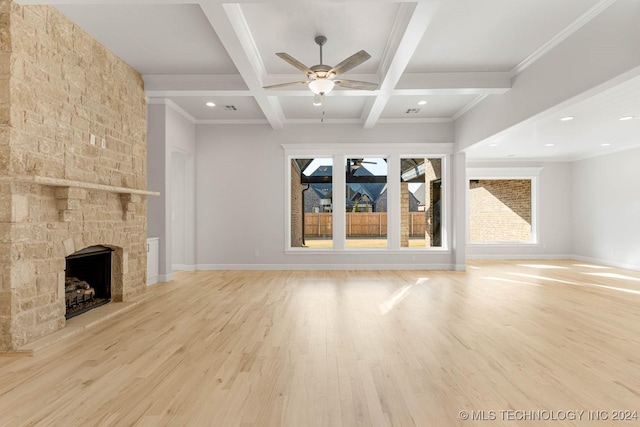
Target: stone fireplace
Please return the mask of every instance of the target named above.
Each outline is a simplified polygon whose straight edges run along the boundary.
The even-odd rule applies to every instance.
[[[141,75],[110,52],[51,6],[31,5],[21,6],[7,0],[0,0],[0,352],[10,352],[64,327],[66,322],[68,260],[99,247],[110,253],[109,291],[94,296],[113,301],[126,301],[145,291],[146,263],[146,216],[147,196],[154,194],[146,190],[146,102]],[[97,278],[86,276],[77,280],[87,282]],[[83,274],[80,267],[72,267],[78,276]]]

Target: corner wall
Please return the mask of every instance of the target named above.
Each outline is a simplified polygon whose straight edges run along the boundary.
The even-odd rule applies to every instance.
[[[149,211],[148,220],[148,237],[159,237],[159,281],[163,282],[172,280],[174,268],[185,270],[195,270],[195,235],[196,231],[195,194],[195,126],[173,102],[160,98],[149,99],[147,128],[149,135],[149,149],[148,153],[149,171],[149,190],[161,192],[159,197],[150,198],[148,206]],[[180,221],[179,227],[184,233],[183,240],[174,245],[174,224],[175,220]],[[185,175],[179,178],[184,192],[175,195],[175,174],[181,172]],[[178,158],[183,162],[174,168],[173,162]],[[179,262],[178,266],[173,256],[176,250],[181,251],[176,257]]]
[[[640,167],[640,148],[628,150],[575,162],[572,170],[573,192],[573,252],[575,259],[629,269],[640,270]]]

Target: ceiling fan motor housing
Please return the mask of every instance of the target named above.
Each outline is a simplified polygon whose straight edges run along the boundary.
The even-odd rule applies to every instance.
[[[310,68],[315,74],[316,78],[330,78],[335,76],[335,73],[328,74],[332,67],[323,64],[319,64],[311,67]]]

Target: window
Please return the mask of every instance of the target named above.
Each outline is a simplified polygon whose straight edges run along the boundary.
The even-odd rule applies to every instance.
[[[375,157],[364,157],[362,158],[346,158],[345,163],[345,200],[346,248],[387,248],[387,159]]]
[[[505,170],[474,172],[473,177],[469,179],[468,194],[469,205],[468,236],[469,243],[476,244],[488,243],[492,244],[501,243],[537,243],[536,208],[536,185],[539,169],[529,168],[516,168]]]
[[[398,253],[415,250],[447,250],[449,246],[446,216],[447,208],[447,161],[454,145],[446,143],[428,144],[325,143],[321,144],[283,144],[285,156],[285,175],[288,186],[285,196],[286,216],[285,221],[286,253],[322,253],[346,251],[394,251]]]
[[[291,247],[329,248],[333,247],[333,234],[332,217],[333,205],[332,201],[333,193],[332,175],[333,171],[333,160],[329,158],[323,158],[305,159],[297,158],[291,160],[291,184],[290,199]]]
[[[401,158],[401,174],[400,178],[401,186],[401,247],[442,247],[442,158]]]

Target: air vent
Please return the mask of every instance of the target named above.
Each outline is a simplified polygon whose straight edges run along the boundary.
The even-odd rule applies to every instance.
[[[225,111],[235,111],[238,109],[233,105],[225,105],[224,108]]]
[[[409,110],[408,108],[405,114],[416,114],[420,112],[420,109],[418,108],[410,108]]]

